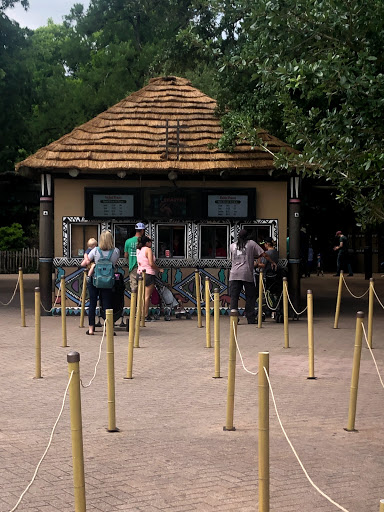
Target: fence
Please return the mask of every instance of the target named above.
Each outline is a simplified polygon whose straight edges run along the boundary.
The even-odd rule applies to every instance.
[[[0,273],[17,273],[20,266],[24,272],[37,273],[39,268],[39,252],[37,248],[27,248],[20,251],[0,251]]]

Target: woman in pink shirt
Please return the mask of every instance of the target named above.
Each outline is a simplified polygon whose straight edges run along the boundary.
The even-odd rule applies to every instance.
[[[149,316],[149,306],[150,300],[155,284],[155,276],[157,271],[162,272],[164,271],[158,267],[155,262],[155,257],[152,251],[152,240],[148,236],[144,235],[139,240],[137,252],[138,272],[139,276],[144,270],[146,271],[145,286],[145,303],[144,308],[146,321],[151,321],[154,319]]]

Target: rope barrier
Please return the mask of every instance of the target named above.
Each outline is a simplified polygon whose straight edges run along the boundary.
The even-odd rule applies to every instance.
[[[262,281],[262,283],[264,295],[266,302],[267,307],[272,311],[277,311],[278,308],[281,300],[283,296],[283,291],[282,291],[275,308],[272,307],[269,302],[270,300],[270,292],[268,296],[266,292],[270,290],[265,290],[264,281]]]
[[[90,382],[86,385],[83,384],[82,379],[80,379],[80,383],[83,388],[89,388],[93,381],[96,376],[97,371],[97,367],[99,363],[101,358],[101,354],[102,346],[104,340],[106,328],[106,322],[105,320],[103,327],[103,332],[102,337],[99,348],[99,352],[98,359],[95,366],[94,371],[93,377],[91,378]]]
[[[61,288],[61,280],[59,286],[57,293],[56,298],[54,302],[54,304],[50,310],[47,310],[44,306],[40,300],[40,304],[43,309],[46,313],[51,313],[56,306],[59,295]]]
[[[242,363],[242,365],[245,371],[250,374],[255,376],[258,374],[258,370],[256,373],[250,371],[245,367],[242,355],[240,350],[239,347],[236,334],[235,328],[234,324],[233,326],[234,336],[237,349]]]
[[[312,486],[324,497],[331,503],[344,512],[348,512],[348,510],[343,507],[333,500],[320,489],[313,481],[309,475],[299,457],[288,436],[283,426],[279,415],[275,398],[274,394],[268,374],[268,373],[265,367],[262,369],[264,369],[270,390],[277,418],[284,435],[296,458],[300,465],[306,477]]]
[[[0,303],[2,306],[7,306],[11,303],[14,298],[19,284],[19,280],[20,276],[18,274],[18,277],[15,289],[11,298],[7,303],[3,303],[1,300]]]
[[[379,371],[377,363],[373,354],[373,352],[368,342],[368,340],[364,325],[362,322],[362,327],[366,343],[370,352],[376,368],[382,387],[384,388],[384,384]]]
[[[303,309],[300,313],[298,312],[297,312],[292,303],[289,295],[288,288],[287,290],[287,294],[288,300],[295,314],[299,316],[304,313],[307,309],[308,306],[306,306],[304,310]]]
[[[27,492],[33,483],[36,477],[41,464],[43,461],[51,445],[56,427],[60,419],[63,412],[67,394],[72,377],[74,372],[72,370],[65,390],[61,408],[59,414],[53,427],[51,433],[49,441],[47,447],[44,452],[39,462],[38,463],[32,478],[30,482],[25,489],[21,495],[17,503],[9,512],[13,512],[17,509],[21,502],[24,496]]]
[[[384,310],[384,306],[380,300],[377,294],[376,295],[376,291],[374,287],[373,288],[374,294],[380,305]]]
[[[369,286],[368,288],[364,293],[363,295],[359,296],[354,295],[349,288],[345,280],[344,275],[342,275],[342,278],[345,285],[348,291],[354,298],[359,299],[364,297],[369,291]]]

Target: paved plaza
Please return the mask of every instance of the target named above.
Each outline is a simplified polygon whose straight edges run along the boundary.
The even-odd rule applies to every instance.
[[[141,330],[140,348],[134,350],[133,379],[126,381],[128,336],[125,331],[116,328],[115,347],[116,414],[118,433],[108,433],[106,347],[104,342],[96,377],[89,388],[81,389],[87,512],[185,512],[189,511],[216,512],[236,511],[247,512],[258,510],[258,377],[245,372],[237,354],[234,422],[236,432],[222,431],[226,419],[229,316],[220,318],[221,338],[221,379],[214,379],[214,350],[205,348],[206,329],[198,329],[196,318],[153,322]],[[355,433],[346,432],[357,310],[368,312],[368,298],[353,299],[344,287],[339,327],[336,331],[333,327],[338,278],[327,275],[302,279],[302,296],[309,287],[314,293],[315,373],[317,380],[308,380],[307,320],[304,314],[299,321],[289,321],[290,349],[284,349],[283,325],[268,319],[260,329],[241,320],[238,329],[238,340],[245,366],[252,372],[257,371],[258,351],[270,352],[270,377],[282,423],[304,466],[315,484],[348,512],[378,512],[380,499],[384,498],[384,392],[369,351],[363,343]],[[67,353],[73,350],[80,352],[80,373],[84,383],[88,383],[93,374],[101,340],[101,328],[94,337],[85,335],[86,328],[79,328],[79,317],[67,317],[68,348],[62,348],[61,317],[42,317],[42,379],[33,379],[35,372],[34,287],[38,285],[38,276],[28,274],[25,278],[27,327],[21,327],[18,293],[9,306],[0,306],[0,347],[1,361],[0,384],[0,512],[10,512],[29,482],[48,443],[52,428],[58,416],[68,380]],[[283,434],[270,400],[270,510],[274,512],[332,512],[340,509],[318,493],[307,480]],[[17,509],[21,512],[73,512],[74,507],[69,402],[68,397],[51,445],[34,482]],[[381,374],[384,378],[384,311],[376,300],[374,313],[373,350]],[[7,302],[12,295],[17,279],[16,275],[0,275],[0,301]],[[358,274],[346,280],[354,294],[361,295],[369,286],[363,275]],[[375,290],[384,304],[384,280],[378,273],[375,277]]]

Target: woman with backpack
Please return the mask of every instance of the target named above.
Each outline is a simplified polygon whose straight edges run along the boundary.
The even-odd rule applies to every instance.
[[[87,335],[94,335],[95,329],[95,319],[96,309],[98,298],[102,301],[104,312],[108,309],[112,309],[112,290],[114,283],[114,274],[115,266],[120,256],[120,250],[114,246],[113,238],[110,231],[106,230],[100,234],[99,245],[90,251],[89,255],[85,255],[81,266],[85,267],[94,261],[95,266],[92,277],[88,277],[89,308],[88,312],[89,328],[86,332]]]
[[[138,274],[140,275],[144,270],[146,271],[145,280],[145,298],[144,302],[145,318],[146,321],[151,321],[155,318],[149,317],[149,305],[151,296],[154,289],[156,272],[163,272],[163,270],[158,267],[155,262],[155,257],[152,251],[152,239],[145,235],[140,238],[137,247]]]

